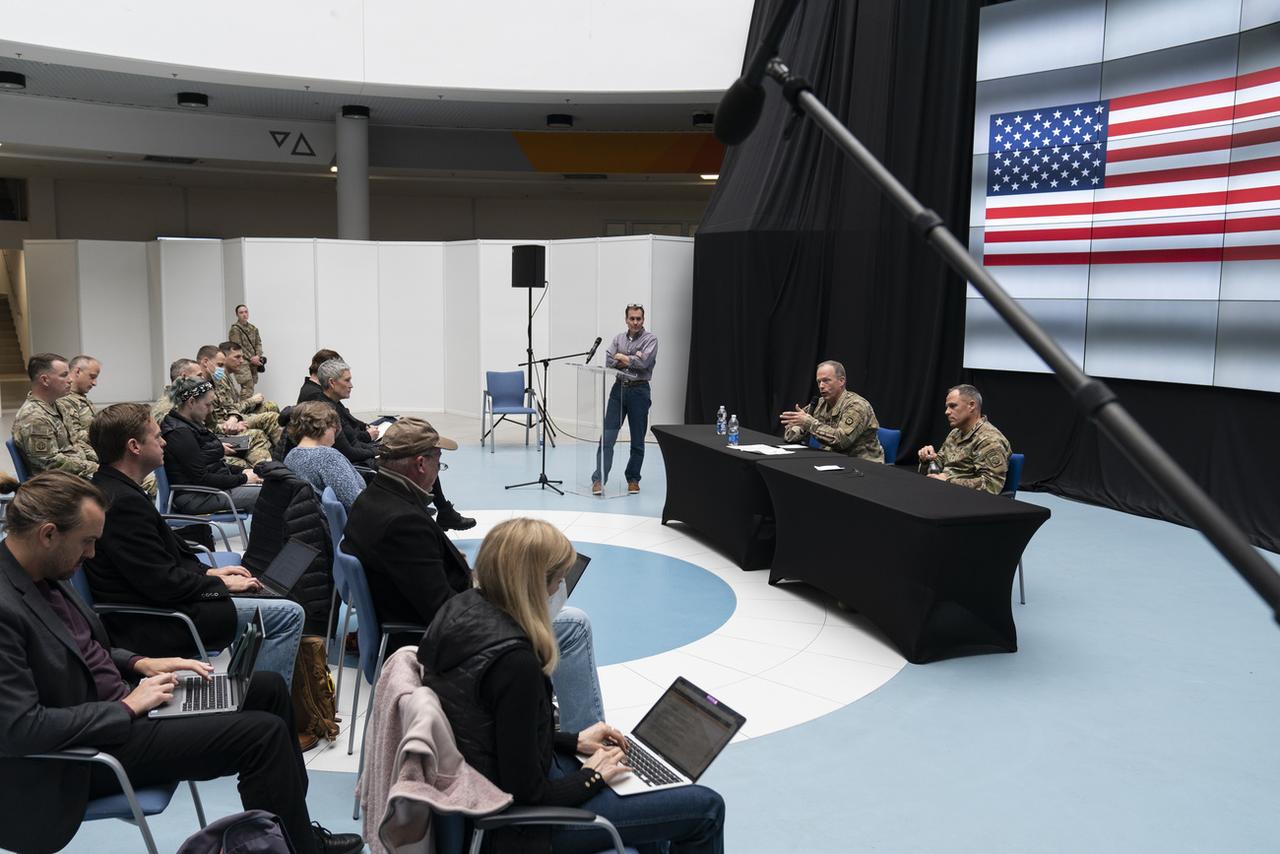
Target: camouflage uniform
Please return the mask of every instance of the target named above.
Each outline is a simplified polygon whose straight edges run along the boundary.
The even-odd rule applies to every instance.
[[[243,412],[247,413],[280,412],[279,406],[273,401],[268,400],[264,397],[261,401],[250,404],[246,401],[254,395],[244,393],[238,379],[238,374],[227,372],[227,379]]]
[[[787,442],[796,443],[811,436],[826,450],[841,452],[850,456],[883,463],[884,453],[878,438],[878,423],[871,404],[860,396],[846,389],[831,407],[820,397],[816,409],[811,404],[803,410],[810,416],[803,426],[788,427],[783,435]]]
[[[15,443],[22,451],[32,475],[49,470],[63,471],[86,478],[95,474],[99,466],[97,456],[87,444],[73,441],[70,431],[56,405],[46,403],[29,393],[13,420],[12,435]]]
[[[952,429],[937,452],[943,475],[948,482],[997,494],[1001,491],[1005,482],[1011,448],[1005,436],[983,416],[975,426],[964,435],[957,429]],[[921,465],[921,470],[927,470],[927,463]]]
[[[238,320],[229,329],[227,340],[241,346],[244,357],[244,362],[236,374],[242,397],[248,397],[253,395],[258,371],[250,362],[251,357],[262,355],[262,349],[261,338],[257,327],[250,323],[241,324]]]
[[[56,400],[56,405],[63,419],[73,443],[81,443],[88,447],[88,428],[96,412],[93,405],[86,395],[73,391]]]
[[[250,467],[258,462],[271,459],[271,446],[265,435],[261,431],[249,430],[244,433],[250,437],[250,445],[245,457],[230,455],[224,456],[224,461],[233,468],[242,469]],[[164,394],[152,405],[151,412],[152,417],[158,424],[162,424],[165,418],[174,407],[169,396],[169,388],[166,388]]]
[[[282,435],[278,414],[274,412],[263,412],[247,416],[242,410],[229,374],[221,380],[213,380],[215,397],[214,406],[207,426],[217,432],[216,424],[234,417],[242,420],[248,429],[265,433],[269,441],[268,452],[269,459],[269,447],[280,442]]]

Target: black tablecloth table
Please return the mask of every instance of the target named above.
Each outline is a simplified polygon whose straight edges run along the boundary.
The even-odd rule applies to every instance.
[[[756,466],[770,493],[776,521],[776,544],[769,581],[804,580],[864,614],[885,632],[908,660],[919,663],[961,655],[1017,650],[1017,641],[1011,606],[1012,584],[1020,556],[1033,534],[1051,515],[1047,508],[926,478],[909,468],[827,458],[819,462],[845,465],[845,471],[817,472],[811,459],[771,458]]]
[[[663,525],[672,520],[684,522],[708,538],[744,570],[769,568],[774,548],[773,512],[768,492],[756,469],[761,462],[772,459],[813,459],[838,461],[847,457],[810,449],[796,451],[786,457],[768,456],[726,448],[727,438],[716,434],[714,425],[661,425],[651,428],[661,448],[666,472],[667,489],[662,518]],[[782,444],[780,438],[759,431],[740,430],[740,444]]]

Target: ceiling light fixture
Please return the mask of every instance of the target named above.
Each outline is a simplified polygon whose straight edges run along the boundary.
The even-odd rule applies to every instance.
[[[203,109],[209,107],[209,99],[207,95],[199,92],[181,92],[177,94],[177,102],[180,107],[196,109]]]
[[[10,71],[0,71],[0,89],[15,90],[21,90],[26,88],[26,76],[22,73]]]
[[[714,174],[701,174],[700,177],[703,180],[711,181],[715,181],[719,179],[719,174],[718,173]]]
[[[546,117],[546,125],[548,128],[561,129],[572,129],[574,125],[574,116],[567,114],[548,114]]]
[[[360,119],[370,119],[370,111],[369,107],[361,105],[343,105],[341,109],[341,114],[343,118]]]

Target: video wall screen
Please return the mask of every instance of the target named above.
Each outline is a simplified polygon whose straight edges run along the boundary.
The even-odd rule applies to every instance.
[[[981,10],[969,249],[1090,375],[1280,391],[1280,0],[1017,0]],[[971,286],[967,303],[965,359],[966,367],[1045,372],[1048,368],[1007,328]]]

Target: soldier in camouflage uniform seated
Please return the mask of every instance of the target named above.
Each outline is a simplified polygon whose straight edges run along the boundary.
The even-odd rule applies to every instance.
[[[49,352],[33,355],[28,363],[28,375],[31,381],[31,390],[16,414],[12,429],[12,437],[25,459],[31,475],[50,470],[63,471],[90,479],[98,468],[98,458],[87,442],[76,443],[57,405],[57,401],[71,390],[70,368],[64,357]]]
[[[996,494],[1002,490],[1006,478],[1011,447],[1005,436],[982,415],[982,395],[973,385],[961,384],[950,389],[946,398],[946,417],[952,428],[939,450],[927,445],[918,451],[921,472],[930,471],[930,464],[936,461],[938,471],[929,472],[929,477]]]
[[[69,363],[71,388],[68,394],[57,399],[56,405],[63,418],[73,442],[82,443],[88,448],[88,428],[95,414],[95,408],[86,395],[96,386],[102,368],[99,361],[88,355],[76,355]]]
[[[843,365],[836,361],[824,361],[818,365],[816,375],[819,396],[818,403],[781,413],[780,420],[785,427],[784,438],[789,443],[807,442],[823,450],[828,450],[871,461],[884,463],[884,453],[879,441],[878,432],[879,425],[872,407],[868,401],[846,388],[846,373]]]
[[[243,433],[249,437],[250,445],[244,456],[228,454],[224,458],[228,465],[240,469],[249,468],[259,462],[271,459],[271,446],[265,434],[257,430],[247,430]],[[171,383],[182,377],[204,376],[198,363],[191,359],[181,358],[171,363],[169,374]],[[158,424],[162,423],[174,406],[170,394],[172,386],[165,388],[159,399],[152,405],[151,415]]]
[[[241,410],[237,393],[230,384],[225,354],[215,345],[205,345],[197,352],[197,360],[205,376],[214,386],[215,396],[213,409],[205,426],[216,433],[234,436],[254,429],[265,434],[270,446],[278,444],[283,434],[276,412],[270,412],[248,415]]]
[[[280,408],[276,403],[266,399],[262,393],[246,393],[240,384],[238,378],[241,374],[245,361],[243,350],[240,345],[232,341],[226,341],[218,345],[225,358],[226,380],[232,391],[240,411],[247,414],[271,412],[279,414]]]

